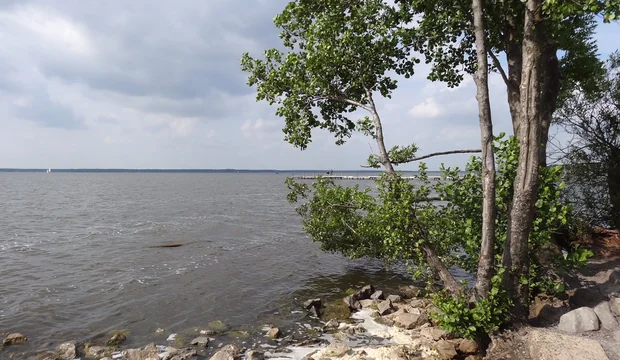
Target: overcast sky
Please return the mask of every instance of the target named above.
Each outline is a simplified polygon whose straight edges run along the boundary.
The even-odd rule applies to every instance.
[[[256,102],[254,90],[246,86],[246,75],[240,71],[239,60],[244,51],[260,56],[262,50],[279,45],[279,40],[271,19],[287,4],[285,0],[178,0],[172,1],[0,0],[0,168],[217,168],[282,169],[357,169],[375,147],[367,137],[356,136],[343,146],[335,146],[330,134],[317,131],[308,150],[300,151],[283,141],[282,120],[274,116],[275,108]],[[379,102],[388,145],[417,143],[421,153],[480,146],[474,83],[469,77],[459,89],[453,89],[425,80],[429,68],[420,65],[415,78],[402,81],[392,100]],[[510,129],[503,85],[498,77],[491,77],[491,89],[496,133]],[[598,37],[601,55],[605,57],[615,49],[620,24],[600,27]],[[446,157],[427,162],[433,170],[443,161],[448,165],[463,165],[467,155]]]

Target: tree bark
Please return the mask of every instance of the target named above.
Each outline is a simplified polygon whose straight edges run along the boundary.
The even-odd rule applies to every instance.
[[[435,272],[442,282],[445,289],[452,294],[457,294],[462,292],[462,288],[455,279],[448,269],[437,255],[434,250],[430,245],[425,242],[421,246],[421,247],[425,254],[429,267]]]
[[[609,162],[608,163],[607,183],[608,183],[609,198],[611,207],[611,218],[612,224],[615,228],[620,229],[620,153],[613,153]]]
[[[477,99],[479,111],[479,118],[481,135],[482,163],[482,175],[483,202],[482,217],[482,232],[481,247],[475,287],[477,298],[486,298],[490,290],[494,266],[495,230],[496,213],[495,204],[495,162],[493,148],[493,132],[488,83],[488,65],[483,8],[484,8],[483,0],[473,0],[472,5],[477,61],[477,69],[474,77],[477,88]]]
[[[519,112],[515,126],[520,147],[517,171],[514,183],[512,207],[509,214],[508,243],[510,254],[508,259],[511,265],[508,272],[508,292],[514,295],[515,307],[512,315],[521,320],[527,317],[529,306],[529,287],[527,282],[520,281],[529,273],[529,259],[528,242],[534,214],[539,180],[539,171],[541,148],[547,139],[543,139],[544,129],[541,114],[542,106],[541,102],[544,73],[542,58],[543,44],[543,36],[540,25],[540,12],[543,0],[527,0],[525,13],[521,79]]]
[[[381,120],[378,113],[370,90],[366,89],[367,98],[370,105],[370,111],[373,121],[375,128],[375,132],[376,140],[379,152],[380,160],[381,164],[385,167],[386,171],[389,175],[394,175],[396,174],[392,163],[388,155],[384,140]]]

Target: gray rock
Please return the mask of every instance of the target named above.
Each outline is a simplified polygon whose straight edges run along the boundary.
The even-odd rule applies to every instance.
[[[312,307],[308,310],[310,315],[316,317],[320,317],[320,311],[318,307]]]
[[[370,308],[374,306],[377,306],[378,302],[378,301],[370,299],[365,299],[367,300],[360,300],[359,302],[363,309],[364,308]]]
[[[153,342],[141,349],[130,349],[126,351],[125,360],[160,360],[159,354],[159,350]]]
[[[360,303],[355,297],[356,296],[345,296],[347,297],[343,298],[344,303],[351,309],[358,310],[362,309],[362,307]]]
[[[344,355],[350,351],[351,349],[349,346],[342,342],[338,341],[332,343],[325,349],[324,353],[326,356],[330,356],[339,357]]]
[[[172,347],[168,347],[166,353],[160,354],[161,360],[188,360],[194,358],[197,354],[196,350],[191,348],[177,349]]]
[[[398,292],[406,298],[410,299],[411,298],[415,298],[421,295],[421,291],[418,287],[411,285],[407,285],[403,286],[399,286]]]
[[[619,316],[620,316],[620,298],[611,298],[609,301],[610,310],[611,310],[614,315]]]
[[[265,358],[265,356],[263,352],[255,350],[250,350],[244,355],[246,356],[245,359],[248,360],[264,360]]]
[[[457,352],[454,344],[446,340],[440,340],[435,344],[435,348],[437,351],[439,355],[440,359],[446,360],[450,360],[456,357],[457,356]]]
[[[307,310],[309,310],[314,307],[321,308],[322,304],[321,301],[322,300],[317,298],[315,299],[310,299],[304,302],[303,305]]]
[[[527,348],[532,359],[551,360],[564,360],[568,359],[591,360],[609,360],[602,346],[598,341],[584,337],[572,336],[542,329],[531,328],[524,340]]]
[[[591,308],[585,307],[581,307],[565,314],[560,317],[560,322],[557,329],[567,332],[576,333],[599,330],[599,320],[595,312]]]
[[[611,311],[610,306],[608,302],[601,302],[593,308],[593,309],[597,316],[603,329],[610,330],[614,329],[618,327],[618,323]]]
[[[27,338],[23,335],[19,333],[10,333],[3,341],[3,345],[7,346],[10,345],[27,342]]]
[[[209,359],[212,360],[234,360],[238,356],[240,351],[239,350],[236,346],[232,345],[226,345]]]
[[[386,300],[378,304],[378,311],[381,316],[385,315],[391,312],[393,308],[392,309],[392,304],[390,300]]]
[[[393,303],[397,303],[402,301],[401,297],[398,295],[389,295],[387,298],[387,300],[389,300]]]
[[[217,333],[217,331],[209,329],[203,329],[202,331],[201,329],[199,333],[202,335],[216,335]]]
[[[370,299],[375,300],[383,300],[385,299],[383,291],[379,290],[377,291],[375,291],[370,297]]]
[[[425,312],[417,311],[419,312],[403,313],[399,314],[393,319],[396,325],[402,327],[406,329],[413,329],[419,327],[428,322],[428,317]]]
[[[126,339],[127,339],[125,335],[121,333],[115,333],[106,343],[106,345],[110,346],[114,346],[119,345],[126,341]]]
[[[192,345],[207,347],[207,346],[211,340],[209,337],[204,336],[200,336],[195,338],[189,343]]]
[[[76,346],[75,342],[67,342],[60,344],[57,348],[57,358],[60,360],[72,360],[76,358]]]
[[[91,346],[87,348],[86,353],[92,357],[99,358],[111,355],[114,351],[114,349],[110,347],[104,346]]]
[[[613,334],[613,338],[618,342],[620,342],[620,330],[616,330]]]
[[[361,300],[370,299],[371,295],[376,292],[372,285],[367,285],[363,287],[362,288],[362,289],[357,292],[356,293],[356,300]]]

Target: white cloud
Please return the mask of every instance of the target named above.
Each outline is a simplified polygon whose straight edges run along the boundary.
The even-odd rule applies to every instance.
[[[439,116],[442,112],[439,107],[434,98],[426,98],[422,103],[418,103],[410,109],[408,113],[412,118],[419,119],[426,119],[435,118]]]

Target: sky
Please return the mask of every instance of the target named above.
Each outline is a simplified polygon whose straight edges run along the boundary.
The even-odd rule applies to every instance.
[[[275,116],[275,108],[255,101],[255,89],[246,86],[247,74],[240,71],[240,57],[244,51],[259,57],[265,49],[279,46],[278,30],[271,21],[286,5],[286,0],[178,0],[174,1],[124,0],[97,1],[91,0],[0,0],[0,168],[122,168],[213,169],[226,168],[249,169],[327,169],[356,170],[377,146],[359,133],[342,146],[335,146],[333,137],[325,131],[316,131],[307,150],[302,151],[283,141],[283,119]],[[432,152],[481,147],[473,80],[469,76],[456,90],[425,80],[430,68],[422,63],[412,79],[401,79],[392,99],[377,100],[388,146],[417,143],[420,155]],[[491,76],[490,87],[495,133],[511,131],[503,84],[498,76]],[[601,56],[606,57],[616,49],[620,24],[600,26],[597,35]],[[428,168],[436,170],[442,162],[447,166],[463,166],[470,155],[454,155],[427,160]]]

